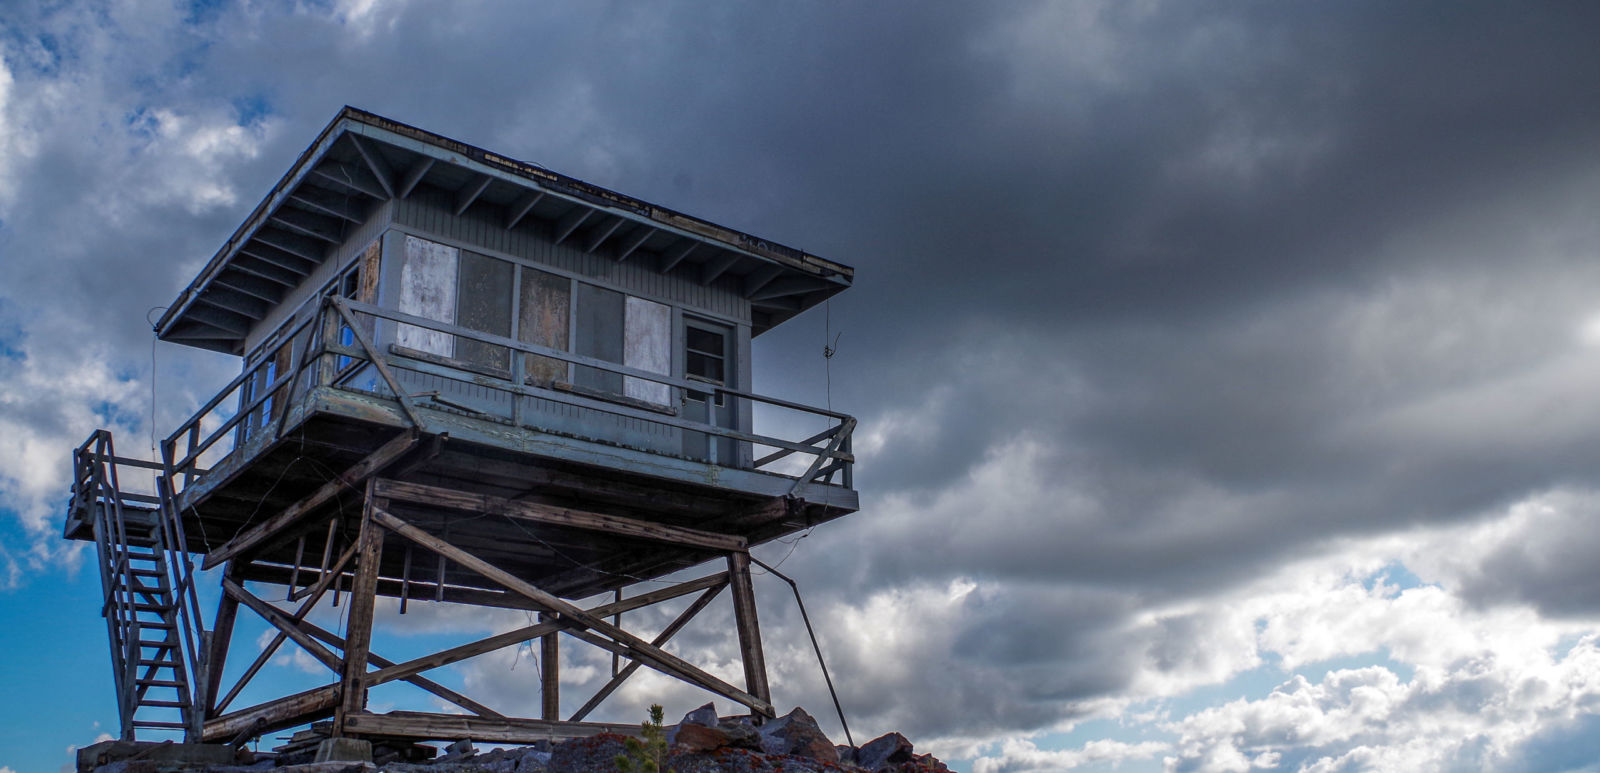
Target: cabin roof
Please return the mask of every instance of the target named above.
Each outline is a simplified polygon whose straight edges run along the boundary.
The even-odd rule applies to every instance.
[[[628,196],[348,106],[321,132],[158,321],[155,332],[163,340],[241,355],[248,330],[312,273],[351,225],[359,224],[383,201],[405,197],[423,185],[454,192],[456,215],[475,209],[510,229],[542,224],[554,239],[593,252],[605,246],[614,260],[652,261],[657,272],[681,275],[706,284],[731,277],[752,306],[752,334],[761,333],[850,286],[854,271],[851,267]]]

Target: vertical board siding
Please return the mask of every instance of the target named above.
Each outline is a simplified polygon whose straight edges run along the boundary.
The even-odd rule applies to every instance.
[[[281,301],[269,311],[266,317],[252,325],[246,337],[245,350],[249,354],[282,325],[291,321],[307,301],[317,296],[321,290],[380,237],[391,226],[394,209],[392,202],[384,202],[373,208],[366,220],[346,234],[344,239],[312,273],[284,295]]]
[[[515,259],[602,281],[631,294],[692,308],[742,322],[750,321],[749,303],[740,295],[738,278],[725,276],[705,287],[678,274],[663,275],[656,272],[640,251],[621,263],[615,262],[613,250],[625,240],[613,238],[591,255],[581,249],[582,232],[559,245],[552,243],[547,224],[528,218],[517,228],[508,232],[489,208],[474,209],[461,216],[454,215],[450,198],[439,191],[422,189],[396,204],[394,222],[418,232],[471,245]]]

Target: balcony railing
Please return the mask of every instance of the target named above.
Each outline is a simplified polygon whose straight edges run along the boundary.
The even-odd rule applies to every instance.
[[[531,410],[530,398],[570,407],[583,415],[642,423],[662,435],[707,439],[695,460],[723,467],[754,470],[792,479],[791,494],[807,483],[824,483],[853,488],[851,440],[856,421],[849,415],[710,383],[651,372],[338,297],[325,297],[299,315],[272,344],[272,351],[232,380],[162,443],[169,477],[181,491],[206,473],[205,468],[249,459],[288,429],[285,419],[317,389],[340,389],[373,393],[396,400],[402,413],[426,432],[430,407],[543,432],[566,434],[607,443],[618,443],[601,422],[577,428],[554,426],[546,413]],[[561,379],[538,383],[530,377],[530,364],[543,360],[569,363],[568,368],[612,373],[634,383],[661,384],[669,398],[665,405],[579,387]],[[381,348],[373,343],[400,324],[430,331],[500,353],[492,366],[391,345]],[[762,421],[792,426],[827,424],[824,430],[798,440],[773,436],[679,415],[672,405],[685,403],[686,396],[723,408],[724,416],[751,416],[759,407]],[[406,385],[423,377],[485,390],[509,410],[497,413],[466,404],[451,390],[413,391]],[[684,457],[678,448],[654,448],[651,452]]]

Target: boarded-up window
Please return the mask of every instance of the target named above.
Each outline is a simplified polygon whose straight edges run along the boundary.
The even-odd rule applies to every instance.
[[[402,269],[398,308],[400,312],[453,324],[456,318],[458,248],[408,236],[405,241],[405,254]],[[396,342],[401,346],[447,357],[454,356],[453,335],[401,323],[398,328]]]
[[[518,310],[518,337],[521,341],[563,351],[568,349],[571,300],[570,279],[524,266],[522,272]],[[565,361],[536,356],[527,358],[525,367],[528,380],[532,383],[543,385],[567,380],[567,365]]]
[[[665,375],[671,373],[671,309],[666,305],[631,296],[626,299],[626,313],[624,329],[624,364],[632,368]],[[661,405],[670,405],[668,385],[633,377],[624,377],[625,396]]]
[[[619,364],[623,361],[624,347],[624,295],[616,291],[580,283],[577,294],[575,354]],[[591,367],[581,366],[575,368],[574,383],[582,387],[620,394],[622,390],[622,378],[620,374]]]
[[[457,323],[462,327],[503,337],[510,337],[512,330],[513,265],[505,261],[467,252],[460,255],[460,279],[457,303]],[[509,369],[509,350],[505,347],[458,337],[456,356],[471,363],[500,370]]]

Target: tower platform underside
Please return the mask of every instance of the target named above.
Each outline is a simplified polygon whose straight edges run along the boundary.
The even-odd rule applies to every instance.
[[[189,485],[176,497],[192,553],[209,554],[305,499],[373,454],[410,444],[375,474],[384,480],[408,485],[392,498],[393,511],[432,533],[464,547],[551,594],[578,599],[662,576],[725,555],[732,544],[758,545],[856,511],[856,491],[824,482],[803,483],[787,498],[793,477],[733,468],[520,427],[441,408],[418,407],[428,431],[419,436],[394,400],[353,390],[325,386],[290,408],[281,432],[251,439]],[[281,584],[309,584],[328,555],[351,543],[347,531],[360,515],[364,489],[351,485],[255,546],[241,579]],[[384,553],[377,593],[493,605],[527,606],[520,598],[495,591],[476,573],[450,565],[441,570],[427,556],[409,554],[399,543]],[[567,511],[706,533],[699,537],[622,536],[616,531],[555,522]]]

